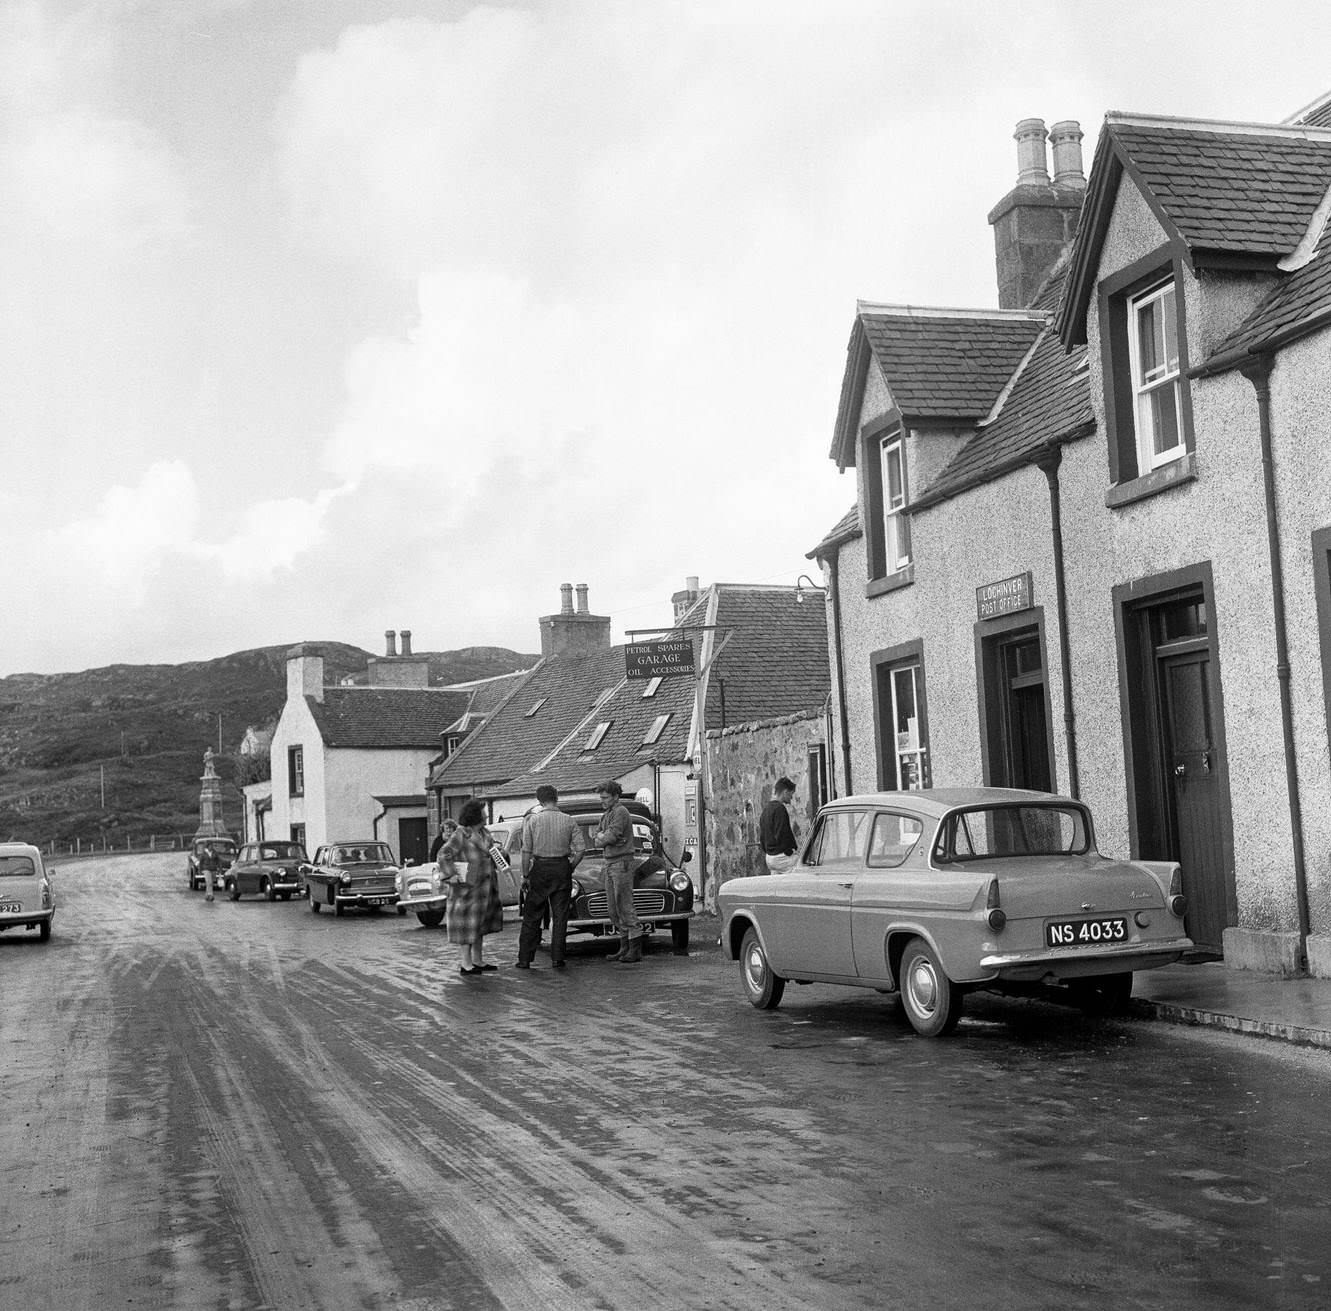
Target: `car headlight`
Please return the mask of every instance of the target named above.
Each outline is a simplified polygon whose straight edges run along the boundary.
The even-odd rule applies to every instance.
[[[437,866],[430,876],[430,886],[433,893],[439,893],[443,887],[441,874]]]
[[[688,875],[681,871],[676,871],[669,877],[669,886],[672,891],[676,893],[683,893],[691,888],[691,881]]]
[[[349,886],[352,881],[350,874],[345,873],[340,876],[339,881],[342,886]]]
[[[575,879],[571,884],[570,895],[571,899],[575,899],[583,895],[584,888],[579,881]]]

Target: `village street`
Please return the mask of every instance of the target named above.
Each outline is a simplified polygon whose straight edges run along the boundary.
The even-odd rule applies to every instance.
[[[828,988],[790,988],[781,1009],[763,1014],[746,1005],[708,919],[696,921],[690,957],[661,948],[636,968],[610,965],[599,942],[574,946],[568,970],[513,971],[514,928],[486,944],[501,969],[478,982],[460,978],[444,934],[395,915],[312,916],[306,903],[206,902],[187,890],[180,854],[65,862],[55,874],[61,900],[53,937],[0,935],[0,1160],[0,1308],[637,1308],[1309,1308],[1324,1308],[1331,1293],[1328,1217],[1331,1073],[1325,1054],[1135,1020],[1094,1021],[1046,1004],[975,999],[954,1038],[918,1039],[890,999]]]

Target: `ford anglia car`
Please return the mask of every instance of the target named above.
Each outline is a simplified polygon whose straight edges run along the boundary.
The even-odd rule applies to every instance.
[[[223,877],[223,886],[231,900],[238,900],[242,895],[257,894],[269,901],[290,899],[293,893],[299,895],[303,889],[301,866],[307,859],[303,846],[299,842],[274,840],[245,844]]]
[[[350,907],[362,907],[374,910],[396,904],[398,870],[392,850],[386,842],[366,840],[329,843],[318,848],[312,862],[301,867],[312,912],[317,913],[326,905],[337,916]]]
[[[0,843],[0,931],[12,928],[37,931],[41,941],[49,941],[56,905],[56,900],[50,877],[51,871],[45,867],[39,849],[27,843]]]
[[[787,982],[843,984],[899,993],[907,1019],[922,1036],[946,1035],[958,1023],[964,994],[977,988],[1025,994],[1055,988],[1092,1010],[1112,1010],[1130,997],[1133,972],[1172,963],[1193,947],[1183,927],[1186,908],[1179,865],[1169,862],[1109,860],[1096,851],[1090,812],[1079,801],[1049,794],[994,788],[895,792],[842,798],[823,807],[795,867],[788,873],[732,880],[719,889],[723,948],[739,964],[743,989],[754,1007],[778,1006]]]

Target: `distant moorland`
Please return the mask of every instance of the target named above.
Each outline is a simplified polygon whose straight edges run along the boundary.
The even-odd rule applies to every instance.
[[[0,840],[24,840],[65,851],[70,843],[117,846],[192,833],[197,826],[204,750],[222,743],[216,768],[223,781],[225,820],[238,831],[241,817],[238,748],[248,726],[272,728],[285,700],[287,646],[272,646],[182,665],[114,665],[82,672],[50,675],[18,674],[0,678]],[[429,662],[431,686],[463,682],[530,667],[538,657],[492,647],[474,647],[446,652],[417,652]],[[364,681],[370,652],[337,642],[307,643],[324,657],[326,682]]]

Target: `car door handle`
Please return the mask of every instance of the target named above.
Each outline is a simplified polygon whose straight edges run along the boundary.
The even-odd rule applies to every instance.
[[[838,886],[849,889],[854,887],[853,881],[838,881]]]

